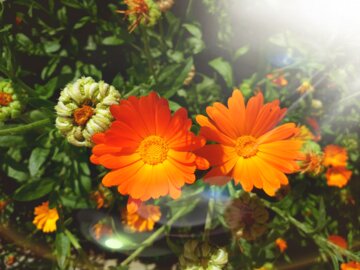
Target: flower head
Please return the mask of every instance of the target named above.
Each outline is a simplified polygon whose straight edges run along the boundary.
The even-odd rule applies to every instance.
[[[352,261],[347,263],[342,263],[341,266],[341,270],[360,270],[360,262],[356,262]]]
[[[110,191],[102,185],[100,184],[98,188],[98,190],[94,191],[91,195],[91,199],[96,202],[97,208],[98,209],[105,207],[104,208],[110,207],[109,206],[112,200],[112,195]]]
[[[171,114],[167,100],[158,96],[154,91],[147,96],[139,98],[132,96],[126,100],[122,100],[120,104],[111,106],[111,112],[116,119],[108,130],[104,133],[99,133],[93,136],[95,144],[91,161],[96,164],[100,164],[111,170],[102,180],[103,186],[118,186],[118,191],[124,195],[129,195],[134,199],[145,201],[151,198],[157,198],[168,195],[175,199],[181,195],[181,188],[185,183],[192,184],[195,180],[195,169],[207,169],[209,165],[206,159],[197,156],[193,152],[205,144],[205,139],[194,135],[190,130],[192,124],[184,108],[179,109],[173,116]]]
[[[267,211],[262,203],[256,195],[251,196],[247,193],[243,192],[240,197],[231,201],[230,205],[226,208],[225,215],[225,220],[229,227],[236,237],[241,238],[248,240],[254,240],[262,235],[267,229],[267,223],[269,216]]]
[[[283,253],[287,248],[287,242],[285,240],[281,238],[277,238],[275,241],[276,246],[277,246],[281,253]]]
[[[96,240],[100,240],[102,237],[106,236],[110,236],[113,234],[113,230],[107,219],[105,219],[98,222],[94,225],[92,226],[91,231],[91,232]]]
[[[297,161],[303,158],[301,151],[302,141],[295,138],[299,131],[294,122],[275,127],[285,115],[286,109],[280,109],[278,100],[263,105],[263,95],[259,93],[250,99],[245,108],[244,99],[239,90],[234,90],[228,101],[228,108],[220,103],[215,103],[206,110],[209,118],[198,114],[196,119],[201,127],[200,134],[217,144],[206,145],[196,153],[208,159],[213,168],[204,178],[206,182],[221,185],[233,178],[236,183],[240,183],[245,191],[251,191],[254,186],[265,191],[269,196],[274,196],[276,191],[282,185],[288,184],[288,180],[284,173],[293,173],[299,169]]]
[[[139,24],[147,26],[151,26],[155,25],[161,14],[158,4],[151,0],[124,0],[124,2],[128,7],[128,9],[124,11],[123,10],[119,10],[116,12],[126,14],[124,15],[128,17],[131,24],[129,27],[129,33],[135,30]]]
[[[161,12],[165,12],[171,9],[171,8],[174,4],[174,0],[158,0],[157,3]]]
[[[311,83],[310,80],[304,80],[301,84],[297,89],[297,92],[301,93],[299,94],[304,94],[314,91],[314,88]]]
[[[300,169],[301,173],[310,173],[314,175],[316,175],[320,174],[323,170],[323,164],[322,166],[323,159],[323,155],[320,153],[313,152],[309,152],[305,154],[305,157],[303,161],[301,161],[300,165]]]
[[[265,77],[268,79],[275,85],[278,87],[284,87],[288,85],[288,82],[284,75],[279,75],[269,74]]]
[[[338,246],[344,249],[347,249],[347,242],[343,237],[336,235],[329,235],[328,237],[328,241],[329,241]]]
[[[119,103],[120,94],[114,87],[109,85],[102,81],[96,82],[90,77],[84,77],[74,82],[67,85],[61,93],[58,103],[55,108],[57,113],[56,126],[62,135],[66,136],[69,143],[78,146],[83,146],[90,147],[94,144],[91,140],[92,135],[98,132],[101,132],[107,129],[113,119],[109,109],[110,105]]]
[[[344,187],[348,182],[352,175],[352,171],[348,170],[344,167],[330,167],[332,168],[328,168],[326,174],[327,184],[330,186],[336,186],[340,188]]]
[[[7,80],[4,80],[0,82],[0,122],[3,122],[9,119],[11,119],[15,118],[19,116],[21,112],[21,104],[16,93],[15,92],[11,82]]]
[[[123,219],[125,224],[130,230],[138,232],[151,231],[152,231],[156,222],[160,220],[161,214],[160,207],[158,206],[141,204],[135,211],[131,211],[127,210],[124,212]]]
[[[207,243],[203,243],[196,240],[191,240],[186,242],[184,246],[184,250],[183,254],[179,258],[180,269],[185,270],[206,270],[210,269],[219,270],[224,269],[228,261],[228,255],[225,249],[222,248],[218,248],[211,246]]]
[[[34,212],[35,217],[33,221],[33,224],[35,224],[37,228],[37,229],[41,230],[46,233],[52,232],[56,231],[56,222],[59,218],[59,216],[56,208],[49,209],[49,202],[47,201],[48,202],[44,202],[39,206],[35,207]]]
[[[340,166],[342,167],[346,166],[348,157],[346,149],[336,145],[329,145],[325,147],[324,152],[324,156],[323,165],[326,166],[332,166],[336,167]]]

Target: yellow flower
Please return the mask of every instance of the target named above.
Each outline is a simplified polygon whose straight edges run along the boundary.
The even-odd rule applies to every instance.
[[[59,218],[59,216],[56,208],[49,209],[49,202],[47,201],[48,202],[44,202],[39,206],[35,207],[34,212],[35,217],[32,224],[36,225],[37,229],[41,230],[46,233],[52,232],[56,231],[56,222]]]
[[[301,85],[297,88],[297,92],[300,92],[298,93],[303,94],[311,92],[315,89],[314,88],[309,80],[304,80]]]

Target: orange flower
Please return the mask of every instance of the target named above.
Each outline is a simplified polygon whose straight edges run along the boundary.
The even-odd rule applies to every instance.
[[[92,232],[96,240],[100,240],[103,236],[107,236],[112,235],[113,231],[111,226],[107,224],[100,221],[101,222],[96,223],[92,228]]]
[[[141,232],[148,231],[152,231],[156,222],[160,220],[161,214],[159,206],[141,204],[136,211],[130,211],[128,210],[124,212],[123,218],[126,225],[133,231]]]
[[[341,270],[360,270],[360,264],[359,262],[355,262],[351,261],[353,262],[343,263],[341,265]]]
[[[0,212],[4,210],[6,207],[8,203],[6,200],[0,200]]]
[[[277,75],[277,76],[273,74],[269,74],[265,77],[270,80],[271,80],[272,83],[279,87],[283,87],[287,85],[288,83],[288,82],[284,75]]]
[[[328,241],[329,241],[338,246],[344,249],[347,249],[347,242],[343,237],[336,235],[329,235],[328,237]]]
[[[300,167],[301,173],[311,173],[315,175],[318,175],[323,169],[322,162],[323,158],[322,154],[314,153],[315,152],[310,152],[305,154],[305,159],[301,162]]]
[[[49,209],[49,202],[47,201],[48,202],[44,202],[39,206],[35,207],[34,212],[35,217],[33,221],[33,224],[35,224],[37,228],[37,229],[41,230],[46,233],[52,232],[56,231],[56,222],[59,218],[59,216],[56,208]]]
[[[220,103],[215,103],[206,110],[209,118],[199,114],[196,118],[201,127],[200,134],[217,143],[205,146],[197,152],[200,156],[206,157],[213,167],[205,177],[205,181],[212,184],[223,185],[233,178],[236,183],[240,183],[245,191],[251,191],[254,187],[262,189],[270,196],[274,196],[276,191],[282,185],[288,184],[288,179],[284,173],[292,173],[298,170],[299,166],[296,161],[303,157],[301,151],[302,141],[293,138],[299,131],[295,124],[290,123],[275,127],[285,115],[286,109],[280,109],[278,100],[264,105],[262,92],[250,99],[245,108],[244,99],[239,90],[234,90],[228,101],[228,108]]]
[[[323,165],[326,166],[344,167],[346,166],[348,157],[346,149],[336,145],[329,145],[325,147],[324,152],[324,158]]]
[[[284,239],[280,238],[277,238],[275,241],[276,246],[278,247],[281,253],[283,253],[287,248],[287,243]]]
[[[111,112],[116,119],[105,133],[98,133],[93,136],[94,146],[91,161],[96,164],[100,164],[111,170],[102,180],[103,186],[118,186],[118,191],[124,195],[129,195],[135,199],[146,200],[168,195],[175,199],[181,195],[181,188],[185,183],[192,184],[195,180],[195,169],[207,169],[209,165],[206,159],[194,155],[193,151],[201,147],[206,143],[205,139],[194,135],[190,130],[192,122],[187,116],[187,112],[183,107],[172,115],[171,114],[167,100],[158,96],[154,91],[147,96],[139,98],[132,96],[116,105],[111,106]]]
[[[330,169],[329,167],[326,173],[327,183],[330,186],[336,186],[340,188],[341,188],[347,184],[352,175],[352,171],[348,170],[344,167],[331,167]]]

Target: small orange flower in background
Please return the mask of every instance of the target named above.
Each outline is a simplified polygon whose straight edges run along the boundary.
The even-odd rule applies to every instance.
[[[348,156],[346,149],[336,145],[327,145],[324,150],[324,156],[323,165],[329,167],[326,172],[327,184],[330,186],[336,186],[340,188],[344,187],[348,182],[352,175],[352,171],[346,169]]]
[[[122,13],[126,16],[135,16],[135,20],[129,27],[129,32],[133,32],[140,23],[142,19],[148,17],[149,9],[149,7],[145,0],[124,0],[124,2],[128,7],[127,11],[117,10],[118,13]]]
[[[0,212],[2,212],[6,207],[8,203],[6,200],[0,200]]]
[[[111,226],[105,222],[105,223],[101,221],[99,222],[97,222],[92,228],[92,233],[94,236],[96,240],[100,240],[101,238],[105,236],[109,236],[112,235],[113,231]]]
[[[35,217],[32,224],[36,225],[37,229],[41,230],[46,233],[52,232],[56,231],[56,222],[59,218],[59,216],[56,208],[49,209],[49,202],[47,201],[48,202],[44,202],[39,206],[35,207],[34,212]]]
[[[277,238],[275,241],[276,246],[278,247],[281,253],[282,253],[286,250],[288,246],[287,247],[287,242],[285,240],[281,238]]]
[[[348,182],[352,175],[352,171],[348,170],[344,167],[330,167],[332,168],[328,168],[326,173],[327,183],[330,186],[336,186],[340,188],[344,187]]]
[[[106,188],[102,185],[101,184],[98,186],[98,190],[95,191],[91,193],[91,199],[96,202],[97,208],[97,209],[104,208],[108,208],[111,202],[111,192]]]
[[[346,149],[336,145],[329,145],[325,147],[324,152],[324,160],[323,162],[324,166],[332,166],[336,167],[338,166],[343,167],[347,165],[347,161],[348,157]]]
[[[341,265],[341,270],[360,270],[360,262],[356,262],[352,261],[353,262],[343,263]]]
[[[268,79],[275,85],[278,87],[284,87],[288,85],[288,82],[284,75],[279,75],[269,74],[265,77]]]
[[[204,180],[212,184],[223,185],[233,178],[236,183],[240,183],[245,191],[251,191],[254,186],[265,191],[268,195],[273,196],[280,186],[289,184],[285,173],[292,173],[299,170],[298,160],[303,158],[301,151],[302,141],[294,138],[300,131],[293,122],[276,127],[285,114],[286,109],[280,109],[278,100],[265,104],[263,96],[261,92],[250,99],[245,107],[244,98],[239,90],[234,90],[228,101],[228,107],[218,102],[206,109],[209,118],[200,114],[195,118],[201,127],[200,134],[210,140],[218,143],[205,146],[196,153],[208,160],[213,168],[205,175]]]
[[[195,169],[207,169],[209,165],[206,159],[197,156],[193,152],[202,147],[206,142],[204,138],[194,135],[190,130],[192,122],[187,116],[187,112],[183,107],[172,115],[167,100],[158,96],[154,91],[147,96],[138,98],[133,96],[121,101],[119,105],[112,105],[111,111],[115,119],[110,128],[104,133],[95,134],[92,139],[96,145],[92,149],[93,154],[90,159],[93,163],[102,165],[111,170],[102,180],[104,187],[117,186],[120,193],[142,201],[168,195],[175,199],[181,195],[181,188],[185,183],[192,184],[195,180]]]
[[[142,204],[134,211],[129,211],[129,208],[124,212],[123,217],[124,223],[133,231],[139,232],[152,231],[156,222],[160,220],[161,216],[161,212],[159,206]]]
[[[336,235],[329,235],[328,237],[328,241],[329,241],[338,246],[344,249],[347,249],[347,242],[343,237]]]

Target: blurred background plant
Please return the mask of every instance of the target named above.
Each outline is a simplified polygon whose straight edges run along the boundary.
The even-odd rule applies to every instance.
[[[360,81],[359,24],[353,12],[358,5],[350,0],[344,2],[336,1],[294,1],[291,5],[282,1],[216,0],[146,1],[154,10],[150,21],[139,13],[126,14],[135,1],[65,0],[14,0],[0,2],[0,221],[0,269],[129,269],[148,269],[132,262],[140,255],[144,265],[156,264],[156,269],[169,269],[178,262],[187,241],[193,239],[205,242],[205,246],[223,257],[210,257],[209,249],[201,255],[209,258],[191,263],[205,269],[338,269],[348,261],[360,261],[359,166]],[[279,190],[275,199],[258,190],[253,194],[268,210],[267,232],[252,240],[232,236],[232,229],[223,217],[226,206],[241,196],[239,186],[209,187],[200,180],[186,189],[179,200],[162,199],[153,201],[162,211],[152,232],[132,232],[121,217],[128,200],[113,190],[98,185],[106,170],[90,165],[88,149],[72,146],[55,128],[55,106],[63,87],[83,76],[90,76],[96,81],[103,80],[117,89],[123,98],[133,95],[144,95],[153,90],[169,100],[171,111],[184,106],[192,119],[215,101],[226,101],[235,86],[248,98],[258,91],[263,91],[266,101],[280,99],[282,106],[289,108],[285,121],[291,121],[303,126],[306,143],[303,151],[310,157],[302,173],[290,177],[290,186]],[[328,185],[322,159],[327,145],[336,145],[344,149],[348,158],[343,168],[351,171],[352,177],[339,173],[346,184],[341,187]],[[59,215],[55,233],[45,235],[33,225],[34,208],[47,201],[50,209],[56,208]],[[347,249],[341,248],[327,239],[329,235],[338,235],[346,239]],[[221,262],[214,268],[210,268],[211,262]]]

